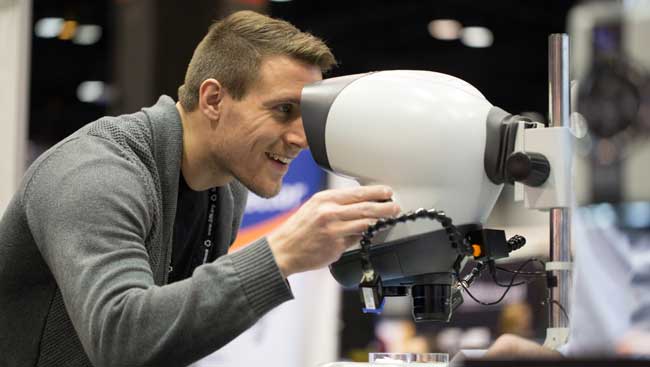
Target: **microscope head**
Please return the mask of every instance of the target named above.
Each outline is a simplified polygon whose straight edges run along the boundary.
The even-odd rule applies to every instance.
[[[433,207],[444,211],[458,224],[484,224],[503,186],[491,182],[484,170],[484,154],[486,146],[486,118],[493,107],[477,89],[462,80],[445,74],[423,71],[386,71],[327,79],[304,88],[301,103],[303,122],[312,154],[319,165],[333,173],[354,178],[362,185],[379,183],[391,186],[394,191],[394,199],[404,211]],[[414,222],[394,229],[387,237],[388,241],[410,235],[415,235],[441,228],[439,224],[431,222]]]
[[[301,109],[306,136],[314,159],[321,167],[334,173],[352,178],[362,184],[385,184],[393,187],[394,199],[404,211],[414,211],[420,208],[441,210],[450,218],[463,235],[481,230],[496,201],[504,182],[498,173],[502,171],[504,146],[502,121],[511,115],[491,105],[477,89],[460,79],[440,73],[425,71],[383,71],[327,79],[304,87],[302,92]],[[421,220],[399,224],[375,236],[369,253],[373,264],[380,275],[386,291],[405,296],[405,288],[413,296],[415,320],[449,320],[452,310],[463,300],[455,286],[459,269],[464,265],[465,257],[449,245],[449,235],[438,222]],[[351,249],[329,268],[336,280],[345,286],[358,285],[362,274],[359,249]]]

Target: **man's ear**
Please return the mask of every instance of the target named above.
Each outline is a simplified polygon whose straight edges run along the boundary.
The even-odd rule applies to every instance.
[[[215,79],[211,78],[203,81],[200,86],[199,91],[199,103],[198,108],[210,121],[218,120],[221,112],[221,103],[225,91],[220,82]]]

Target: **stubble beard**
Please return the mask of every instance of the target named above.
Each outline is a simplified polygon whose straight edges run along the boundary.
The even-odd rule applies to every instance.
[[[245,187],[258,196],[267,199],[269,199],[278,195],[281,189],[282,183],[278,184],[273,190],[272,192],[269,192],[260,187],[259,187],[252,182],[246,182],[246,180],[238,179]]]
[[[238,162],[232,155],[226,155],[224,159],[216,158],[213,162],[216,167],[227,167],[230,175],[232,177],[239,181],[242,185],[255,194],[260,197],[267,199],[274,197],[279,194],[282,186],[282,178],[280,178],[280,182],[273,186],[270,192],[264,189],[264,177],[261,177],[261,182],[257,182],[258,178],[252,170],[245,171],[248,169],[243,166],[233,167],[225,164],[227,163]],[[259,168],[255,171],[262,173],[263,169]]]
[[[247,175],[251,172],[233,172],[233,176],[250,191],[262,198],[269,199],[278,195],[281,189],[282,185],[282,177],[278,183],[274,183],[273,187],[266,189],[264,188],[268,186],[264,184],[265,177],[259,177],[255,175]]]

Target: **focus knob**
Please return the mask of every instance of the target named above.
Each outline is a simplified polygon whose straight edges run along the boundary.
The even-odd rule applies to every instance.
[[[549,176],[550,170],[550,164],[544,155],[538,153],[526,152],[515,152],[509,156],[506,162],[506,169],[511,179],[522,183],[528,186],[536,187],[544,184]]]

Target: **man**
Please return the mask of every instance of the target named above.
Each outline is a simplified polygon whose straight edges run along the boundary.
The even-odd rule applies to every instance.
[[[103,118],[86,126],[48,151],[32,165],[0,222],[0,366],[184,366],[222,347],[275,306],[293,297],[285,278],[294,273],[322,267],[337,259],[346,248],[360,240],[360,233],[377,218],[398,214],[399,208],[386,200],[392,196],[389,187],[377,186],[319,192],[279,229],[239,251],[225,255],[236,235],[246,198],[246,188],[266,198],[278,193],[289,163],[307,144],[298,107],[302,86],[322,79],[321,73],[336,63],[332,54],[322,41],[287,24],[252,12],[238,12],[213,25],[193,54],[177,103],[163,95],[155,105],[134,114]]]

